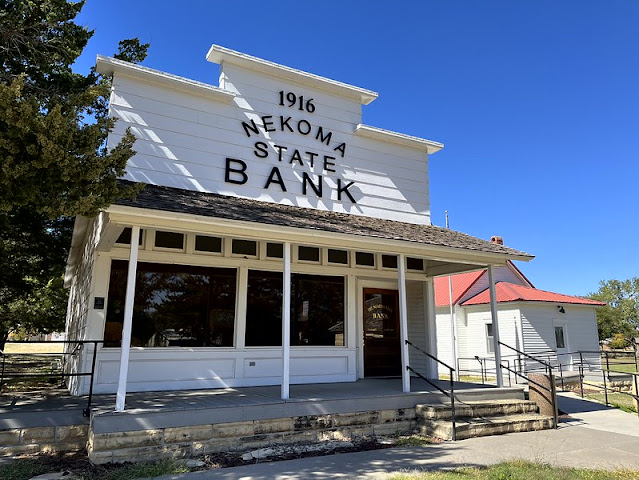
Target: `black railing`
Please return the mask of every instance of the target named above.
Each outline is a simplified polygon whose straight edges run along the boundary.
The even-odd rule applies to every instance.
[[[494,379],[496,383],[497,371],[495,357],[481,357],[477,355],[473,357],[459,357],[457,360],[457,373],[458,379],[463,377],[465,373],[470,376],[480,376],[481,378],[482,385],[490,384]],[[509,371],[508,376],[508,387],[512,386],[512,379]],[[510,359],[504,359],[502,356],[502,363],[504,363],[510,367]],[[478,370],[467,365],[472,365],[477,361]],[[490,367],[489,365],[491,361],[496,366]]]
[[[405,340],[406,344],[412,347],[427,357],[435,361],[449,370],[450,393],[408,365],[405,367],[410,371],[426,382],[434,387],[445,395],[449,397],[451,404],[452,441],[456,441],[456,424],[455,407],[454,384],[454,377],[455,369],[451,367],[442,361],[412,343],[408,340]]]
[[[104,342],[101,340],[53,340],[49,341],[8,341],[7,344],[57,345],[74,346],[70,349],[62,352],[6,352],[6,344],[4,350],[0,350],[2,361],[0,372],[0,393],[2,393],[6,380],[13,379],[33,380],[37,378],[53,378],[65,379],[77,377],[90,377],[87,407],[83,409],[83,416],[89,416],[92,406],[93,388],[98,345]],[[91,370],[87,372],[69,372],[67,366],[69,359],[77,355],[88,344],[93,344]],[[55,358],[57,361],[55,366],[51,365],[50,371],[45,371],[42,365],[38,363],[40,358]]]
[[[570,367],[574,369],[576,364],[578,370],[580,386],[580,394],[581,398],[585,398],[584,389],[584,385],[598,390],[603,392],[606,406],[610,406],[609,394],[614,393],[629,396],[634,399],[639,407],[639,374],[636,356],[634,352],[596,351],[578,351],[561,354],[573,357],[579,355],[579,362],[571,362]],[[611,363],[609,358],[613,355],[619,355],[620,353],[627,354],[632,354],[634,357],[632,361]],[[625,391],[619,386],[614,386],[612,383],[625,377],[630,377],[630,387],[631,391]],[[602,380],[601,384],[586,380],[586,367],[589,373],[596,375],[600,372]],[[635,367],[635,372],[630,372],[611,368],[611,364],[613,366],[630,365]],[[599,362],[584,361],[584,355],[589,355],[597,353]],[[563,369],[559,371],[562,379],[562,391],[564,388]],[[639,416],[639,408],[637,408],[637,413]],[[604,362],[600,357],[604,356]],[[559,366],[563,365],[558,361]]]
[[[501,367],[518,377],[522,378],[527,381],[529,385],[533,384],[545,391],[550,395],[551,407],[553,411],[553,427],[558,429],[558,412],[557,397],[555,385],[555,379],[552,365],[548,362],[546,362],[531,355],[519,350],[500,341],[499,345],[509,349],[516,353],[519,356],[521,356],[540,364],[545,368],[550,384],[550,388],[549,388],[542,384],[533,380],[527,375],[518,370],[517,368],[513,369],[508,365],[502,363]]]

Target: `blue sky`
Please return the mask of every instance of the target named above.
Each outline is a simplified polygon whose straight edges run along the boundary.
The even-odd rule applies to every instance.
[[[210,83],[217,84],[217,66],[204,60],[209,47],[214,43],[296,68],[377,91],[380,97],[363,110],[364,123],[442,142],[444,150],[430,157],[430,181],[433,224],[444,226],[444,211],[449,210],[451,228],[483,238],[501,234],[506,245],[537,255],[533,261],[519,266],[538,288],[581,296],[596,290],[601,279],[623,279],[639,275],[639,220],[637,195],[639,143],[639,2],[633,0],[599,1],[509,0],[339,1],[306,2],[290,1],[189,1],[181,2],[89,0],[77,21],[96,32],[76,66],[82,72],[94,63],[96,54],[113,55],[119,40],[136,36],[152,45],[144,65]]]

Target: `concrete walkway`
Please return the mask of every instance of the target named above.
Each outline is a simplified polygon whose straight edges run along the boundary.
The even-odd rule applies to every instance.
[[[583,399],[577,395],[572,393],[560,393],[558,397],[559,405],[560,410],[566,413],[571,417],[566,423],[573,425],[580,425],[592,429],[601,431],[610,432],[639,437],[639,416],[636,414],[630,414],[614,408],[608,407],[600,403],[594,401]]]
[[[213,480],[217,479],[234,480],[323,480],[331,478],[346,479],[386,479],[391,472],[405,471],[447,469],[463,466],[482,467],[508,460],[519,459],[542,462],[560,466],[607,469],[627,468],[639,471],[639,417],[571,396],[561,394],[560,405],[563,411],[571,412],[572,418],[562,422],[559,429],[536,432],[529,432],[471,439],[413,448],[398,448],[300,459],[280,462],[264,463],[232,468],[159,477],[163,480]]]

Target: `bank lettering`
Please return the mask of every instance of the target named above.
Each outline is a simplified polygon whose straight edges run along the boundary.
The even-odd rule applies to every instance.
[[[289,146],[270,143],[256,139],[253,145],[253,155],[259,159],[269,160],[278,164],[272,168],[263,189],[275,188],[283,192],[289,191],[279,169],[288,166],[298,166],[313,169],[319,168],[321,172],[315,181],[309,173],[303,172],[299,189],[303,195],[311,195],[322,198],[324,193],[324,177],[337,173],[338,162],[345,157],[347,144],[335,139],[332,131],[305,118],[298,119],[285,115],[263,115],[257,120],[241,121],[241,128],[248,138],[262,137],[262,132],[287,132],[313,138],[324,152],[293,148]],[[225,167],[225,182],[240,185],[245,185],[249,181],[248,164],[242,160],[227,157]],[[281,90],[279,94],[279,105],[311,114],[315,112],[316,108],[312,98],[308,99],[293,92]],[[349,188],[353,187],[354,182],[343,182],[341,178],[336,178],[336,199],[357,203]],[[327,148],[331,153],[326,153]]]

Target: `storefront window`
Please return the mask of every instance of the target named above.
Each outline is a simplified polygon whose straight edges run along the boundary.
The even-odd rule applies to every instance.
[[[169,347],[173,346],[196,347],[233,347],[236,288],[236,270],[232,269],[156,264],[139,262],[137,268],[135,295],[132,328],[131,345],[143,347]],[[119,347],[121,341],[128,261],[113,260],[109,288],[108,305],[104,339],[106,347]]]
[[[291,345],[328,346],[344,346],[344,277],[292,274],[292,282]]]
[[[291,345],[324,346],[344,346],[344,277],[294,274],[291,277]],[[281,346],[282,328],[282,296],[283,278],[281,272],[267,272],[250,270],[248,276],[246,334],[246,346]]]
[[[245,346],[282,346],[282,308],[283,276],[281,272],[270,272],[249,270],[248,275],[247,298],[246,329]]]

